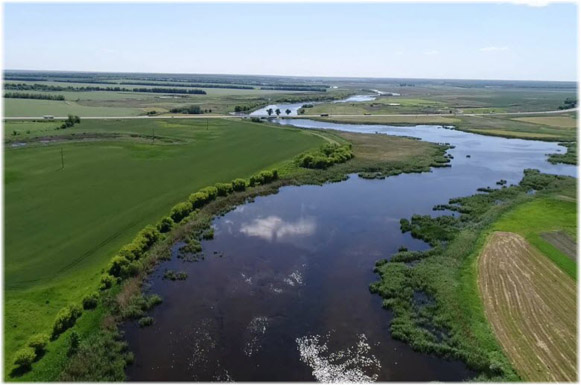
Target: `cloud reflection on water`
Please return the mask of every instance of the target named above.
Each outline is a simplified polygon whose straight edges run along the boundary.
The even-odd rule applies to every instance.
[[[255,219],[250,223],[243,223],[240,228],[240,232],[248,236],[259,237],[270,242],[283,241],[288,238],[296,236],[312,236],[316,230],[316,223],[314,217],[302,218],[294,222],[284,221],[281,217],[275,216],[267,216],[269,217]]]

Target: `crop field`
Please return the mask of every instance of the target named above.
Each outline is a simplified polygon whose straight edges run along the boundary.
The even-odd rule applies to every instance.
[[[490,237],[479,259],[479,286],[484,304],[485,312],[497,338],[517,371],[524,380],[538,382],[577,382],[577,316],[576,282],[560,270],[521,236],[507,232],[495,232]]]
[[[167,113],[173,108],[194,105],[199,106],[203,112],[215,114],[227,114],[233,112],[236,105],[245,106],[254,109],[280,99],[317,97],[328,93],[291,90],[262,89],[257,85],[236,84],[232,87],[240,86],[253,87],[249,89],[204,87],[203,83],[193,87],[185,87],[183,82],[146,81],[146,85],[122,83],[139,83],[139,80],[117,79],[113,82],[95,83],[72,79],[64,78],[45,81],[8,80],[6,84],[31,86],[84,87],[119,87],[129,90],[137,88],[175,88],[184,92],[194,89],[202,90],[207,94],[173,94],[121,91],[51,91],[27,90],[23,92],[34,94],[64,95],[65,101],[11,99],[5,97],[5,117],[24,117],[46,115],[62,116],[69,113],[81,116],[126,116],[143,115],[154,110],[157,114]],[[329,90],[328,95],[346,92],[338,90]],[[208,86],[232,86],[227,84],[212,83]]]
[[[229,181],[237,177],[247,177],[325,142],[322,137],[298,129],[275,127],[259,123],[222,120],[172,120],[109,121],[85,121],[67,130],[53,130],[50,123],[8,122],[5,131],[20,130],[42,136],[42,130],[49,130],[62,139],[50,144],[31,142],[21,148],[5,148],[5,226],[11,230],[5,234],[5,322],[4,345],[6,374],[10,373],[14,353],[32,334],[49,331],[57,310],[68,304],[79,301],[83,296],[95,289],[101,270],[114,253],[147,224],[155,222],[177,202],[183,200],[193,191],[210,184]],[[47,357],[42,362],[49,371],[52,358]],[[92,140],[81,140],[84,134],[93,134]],[[72,129],[77,136],[77,141],[70,141]],[[123,136],[119,138],[110,138],[114,134]],[[157,139],[152,143],[152,131]],[[64,159],[64,169],[61,162],[61,153]]]
[[[70,101],[37,100],[23,99],[8,99],[4,98],[4,115],[7,117],[35,117],[44,115],[65,116],[69,114],[84,116],[131,116],[138,115],[143,112],[138,109],[119,106],[111,107],[89,106],[82,105],[76,102]]]
[[[553,231],[551,232],[542,233],[541,237],[573,260],[577,260],[577,245],[575,241],[566,233],[562,231]]]
[[[496,231],[502,231],[515,233],[524,237],[527,241],[550,259],[558,267],[575,280],[577,276],[577,264],[565,253],[543,237],[546,232],[559,231],[565,233],[571,240],[576,240],[577,234],[577,215],[574,191],[570,191],[566,196],[552,196],[540,198],[521,205],[504,215],[492,228]]]
[[[577,127],[577,123],[576,116],[572,115],[567,115],[563,116],[548,116],[526,117],[513,119],[513,120],[525,122],[542,125],[558,128],[569,129],[574,129]]]
[[[305,114],[315,114],[328,113],[334,115],[376,114],[435,113],[450,112],[448,108],[442,102],[426,99],[391,97],[381,97],[373,101],[346,103],[329,103],[316,105],[311,108],[305,109]]]

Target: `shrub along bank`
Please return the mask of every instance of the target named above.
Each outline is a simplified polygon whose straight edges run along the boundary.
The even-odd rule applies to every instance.
[[[414,215],[411,220],[401,219],[401,232],[410,232],[413,237],[426,241],[433,247],[426,251],[401,251],[392,256],[390,260],[383,259],[377,262],[375,270],[381,278],[370,286],[371,291],[383,297],[383,306],[393,311],[393,317],[390,328],[393,337],[408,343],[416,350],[461,360],[479,373],[478,380],[510,381],[519,379],[497,342],[485,318],[476,283],[477,272],[474,264],[483,241],[482,235],[501,214],[521,203],[535,198],[529,192],[533,190],[540,194],[557,191],[564,187],[573,187],[576,181],[572,178],[542,174],[535,170],[525,170],[524,176],[519,185],[494,189],[487,189],[487,193],[449,200],[449,204],[436,206],[435,209],[455,211],[459,216],[446,215],[438,217]]]

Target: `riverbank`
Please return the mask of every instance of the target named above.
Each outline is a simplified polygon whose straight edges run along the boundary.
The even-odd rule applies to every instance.
[[[401,220],[401,230],[427,242],[433,247],[423,252],[402,250],[389,258],[380,260],[375,267],[381,279],[370,286],[370,290],[384,298],[384,307],[393,311],[394,316],[390,328],[392,336],[408,343],[417,350],[463,360],[471,368],[480,373],[479,380],[514,381],[519,379],[498,343],[484,315],[483,306],[478,291],[476,262],[485,241],[487,232],[496,220],[522,203],[550,194],[560,194],[574,192],[576,179],[543,174],[528,169],[519,185],[483,190],[484,194],[477,194],[469,197],[453,199],[447,205],[439,205],[435,209],[452,211],[455,215],[444,215],[439,217],[419,216]],[[533,190],[537,192],[533,195],[528,193]]]
[[[552,117],[544,115],[536,115],[532,113],[522,117],[512,116],[469,116],[460,114],[443,116],[424,116],[411,114],[407,116],[379,116],[343,117],[336,115],[328,118],[322,117],[313,118],[316,120],[336,123],[359,124],[381,124],[397,126],[405,126],[423,124],[429,124],[451,126],[461,131],[478,134],[508,138],[562,142],[573,142],[577,140],[577,113],[564,111]]]
[[[179,237],[196,231],[208,225],[211,218],[255,196],[274,193],[283,185],[318,184],[331,180],[343,180],[349,173],[368,170],[371,166],[375,172],[382,172],[386,175],[401,172],[427,172],[432,164],[440,164],[446,160],[443,156],[446,147],[419,141],[414,139],[382,136],[380,140],[377,135],[357,135],[335,132],[312,132],[332,143],[342,144],[351,143],[355,158],[347,162],[337,164],[325,170],[298,168],[293,158],[273,165],[279,172],[280,179],[267,184],[250,187],[244,191],[234,192],[224,197],[219,197],[201,209],[177,228],[166,235],[160,235],[161,239],[139,260],[137,276],[124,282],[122,286],[115,286],[100,295],[99,304],[96,310],[86,310],[76,323],[75,327],[66,331],[54,342],[49,345],[49,350],[43,358],[33,365],[33,371],[17,378],[21,380],[45,379],[92,380],[102,379],[119,380],[124,378],[123,368],[127,360],[131,359],[117,330],[117,326],[127,314],[140,315],[142,311],[128,311],[122,309],[148,308],[147,302],[141,295],[141,284],[157,261],[167,255],[168,248]],[[69,359],[65,354],[72,330],[79,334],[81,342],[80,352]],[[373,144],[376,138],[381,145]]]

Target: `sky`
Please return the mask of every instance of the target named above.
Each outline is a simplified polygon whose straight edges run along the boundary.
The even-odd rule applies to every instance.
[[[348,4],[310,3],[264,4],[185,3],[163,4],[141,3],[60,4],[4,3],[4,69],[124,72],[241,74],[360,77],[530,80],[577,80],[577,6],[573,4],[551,4],[543,7],[509,4],[434,4],[392,3]]]

